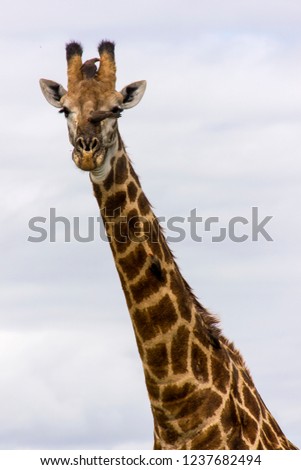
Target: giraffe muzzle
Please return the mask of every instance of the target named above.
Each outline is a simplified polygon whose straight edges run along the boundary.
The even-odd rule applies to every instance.
[[[105,150],[101,148],[100,142],[98,138],[94,137],[91,138],[82,136],[77,138],[72,156],[75,163],[79,168],[85,171],[89,171],[93,170],[102,164],[104,158]]]

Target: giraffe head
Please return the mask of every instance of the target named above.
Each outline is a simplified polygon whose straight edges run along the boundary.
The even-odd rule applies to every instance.
[[[116,76],[116,69],[114,53],[114,43],[107,41],[103,41],[98,45],[99,58],[95,58],[82,63],[82,55],[83,49],[79,43],[73,42],[66,45],[68,83],[68,91],[60,84],[51,80],[41,79],[40,84],[43,93],[47,101],[52,105],[60,109],[67,119],[69,138],[73,148],[72,159],[81,170],[92,171],[102,166],[107,152],[115,143],[118,135],[117,128],[117,119],[121,116],[121,112],[138,104],[144,93],[146,85],[146,81],[137,81],[125,87],[119,92],[115,90]],[[100,63],[98,70],[96,65],[98,61]]]

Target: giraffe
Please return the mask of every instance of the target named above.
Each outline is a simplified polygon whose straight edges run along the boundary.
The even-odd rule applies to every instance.
[[[138,177],[133,168],[118,130],[118,119],[123,111],[137,105],[143,96],[146,86],[146,81],[136,81],[125,87],[119,92],[115,90],[116,72],[114,43],[106,40],[98,45],[99,58],[94,58],[82,63],[83,48],[79,42],[70,42],[66,46],[68,85],[68,91],[59,83],[44,79],[40,80],[41,89],[47,101],[66,116],[70,141],[73,147],[72,158],[78,168],[88,172],[102,217],[131,318],[138,348],[142,362],[154,423],[154,449],[297,449],[286,437],[262,400],[240,353],[222,333],[216,318],[202,306],[181,274],[150,204],[141,187]]]

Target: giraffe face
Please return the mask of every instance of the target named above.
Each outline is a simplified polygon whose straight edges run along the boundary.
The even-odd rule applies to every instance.
[[[91,171],[101,166],[105,158],[108,149],[113,145],[117,138],[117,119],[120,117],[122,109],[122,93],[112,92],[105,94],[99,93],[99,85],[92,82],[92,80],[85,80],[80,82],[76,93],[67,93],[62,97],[61,102],[62,106],[61,111],[66,117],[69,135],[69,139],[73,147],[72,158],[76,165],[82,170]]]
[[[116,143],[118,136],[117,120],[121,115],[121,111],[132,107],[139,103],[144,93],[146,85],[145,81],[135,82],[125,87],[119,92],[115,90],[116,72],[114,53],[114,44],[104,40],[99,46],[100,59],[91,59],[82,64],[81,57],[83,48],[77,43],[71,43],[67,45],[68,80],[68,91],[61,85],[50,80],[40,79],[40,86],[47,101],[52,105],[58,108],[66,117],[70,142],[73,147],[72,157],[76,165],[81,169],[87,171],[92,171],[100,167],[104,163],[108,150]],[[96,66],[95,62],[100,62],[99,70]]]

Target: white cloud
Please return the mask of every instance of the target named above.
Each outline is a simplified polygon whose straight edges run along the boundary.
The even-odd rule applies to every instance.
[[[136,357],[138,353],[132,351],[133,333],[128,339],[123,337],[128,328],[118,326],[114,322],[96,331],[92,324],[89,330],[80,331],[73,328],[68,332],[57,329],[24,334],[13,332],[1,334],[1,414],[2,418],[1,437],[1,448],[37,448],[41,447],[54,448],[78,447],[93,448],[108,448],[112,446],[110,439],[114,438],[115,445],[136,439],[136,446],[151,438],[151,419],[146,404],[142,371]],[[130,428],[128,411],[134,399],[135,403]],[[148,434],[143,428],[143,421],[147,421],[150,427]],[[117,343],[112,344],[112,335],[116,338]]]

